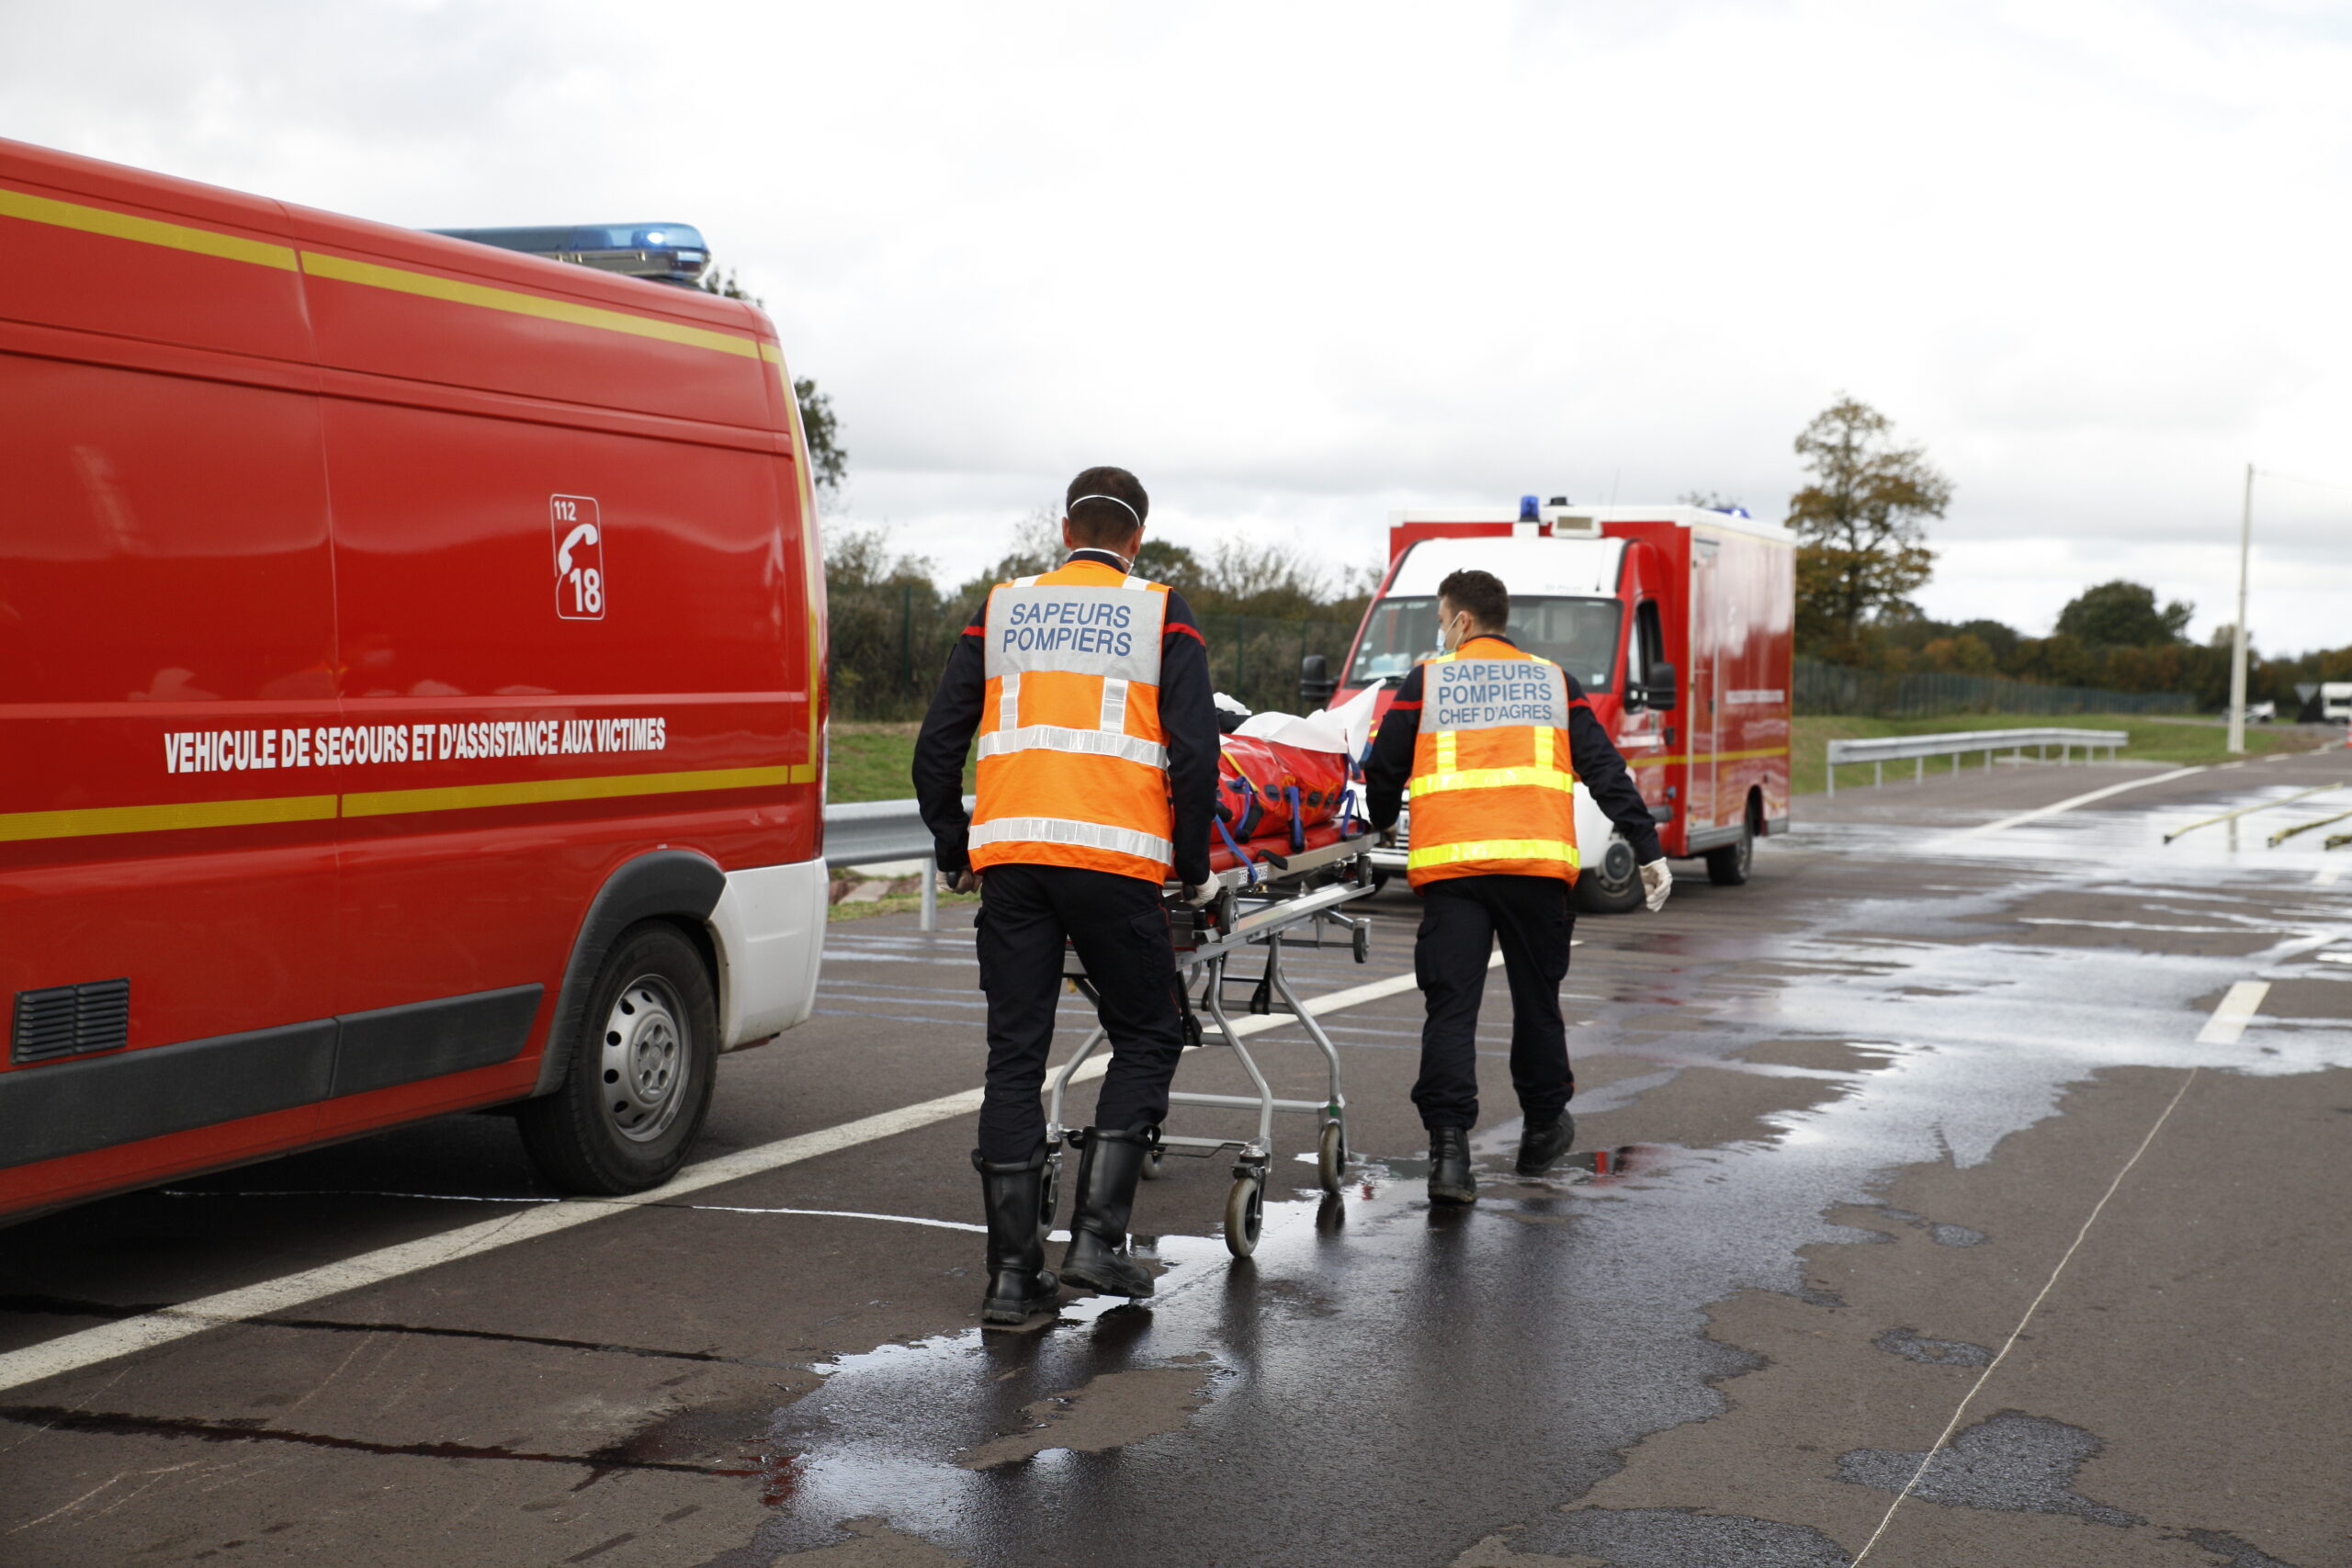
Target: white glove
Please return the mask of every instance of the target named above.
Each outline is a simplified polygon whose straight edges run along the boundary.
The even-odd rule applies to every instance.
[[[1221,885],[1214,879],[1205,885],[1186,885],[1182,896],[1183,902],[1196,908],[1204,907],[1215,900],[1222,889]]]
[[[1663,909],[1670,892],[1673,879],[1666,859],[1662,858],[1641,865],[1639,869],[1645,891],[1645,903],[1648,911],[1654,914]]]

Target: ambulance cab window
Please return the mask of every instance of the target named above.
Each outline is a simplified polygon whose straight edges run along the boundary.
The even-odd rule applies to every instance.
[[[1622,623],[1622,607],[1613,598],[1514,598],[1508,632],[1521,649],[1560,663],[1589,691],[1611,690]],[[1387,597],[1375,604],[1365,624],[1348,678],[1351,685],[1401,682],[1417,663],[1440,652],[1435,597]]]

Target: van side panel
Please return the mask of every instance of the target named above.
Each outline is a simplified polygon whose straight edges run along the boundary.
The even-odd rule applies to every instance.
[[[411,739],[405,756],[352,771],[345,787],[370,798],[366,810],[344,814],[344,1011],[385,1009],[537,982],[545,997],[526,1045],[499,1064],[334,1102],[326,1126],[339,1132],[533,1089],[562,976],[588,907],[615,866],[654,843],[699,852],[727,869],[804,859],[814,794],[793,622],[774,451],[626,434],[565,423],[337,396],[326,403],[341,630],[352,724],[405,728]],[[559,567],[571,540],[573,561],[598,563],[594,604]],[[553,744],[500,756],[493,727],[503,725]]]
[[[0,327],[0,463],[10,490],[0,517],[0,666],[11,673],[0,711],[0,1004],[22,992],[127,978],[130,1008],[121,1047],[62,1060],[0,1061],[0,1125],[50,1104],[88,1104],[114,1145],[28,1165],[0,1148],[0,1210],[34,1206],[198,1165],[225,1163],[307,1138],[318,1114],[304,1096],[217,1100],[265,1113],[192,1130],[186,1117],[247,1059],[300,1055],[311,1077],[324,1065],[317,1022],[333,1014],[336,952],[333,784],[289,762],[288,738],[332,726],[339,714],[324,480],[316,407],[299,367],[216,351],[220,311],[275,352],[300,339],[299,302],[272,268],[117,236],[24,228],[0,214],[0,256],[40,251],[62,272],[138,298],[137,310],[53,297],[30,306],[12,276],[0,300],[130,337],[57,327]],[[187,1057],[194,1079],[141,1058],[157,1050]]]

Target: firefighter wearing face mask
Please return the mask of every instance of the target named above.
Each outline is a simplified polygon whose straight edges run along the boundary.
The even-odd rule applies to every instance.
[[[1131,574],[1149,502],[1136,477],[1117,468],[1085,470],[1069,488],[1062,535],[1071,552],[1060,569],[997,586],[957,641],[917,741],[913,783],[944,879],[982,896],[976,950],[988,1007],[989,1055],[974,1164],[980,1176],[989,1232],[984,1322],[1013,1325],[1057,1303],[1058,1279],[1045,1265],[1042,1190],[1047,1154],[1040,1098],[1069,944],[1092,981],[1113,1052],[1092,1124],[1081,1133],[1070,1241],[1058,1280],[1129,1298],[1151,1294],[1152,1276],[1126,1252],[1128,1220],[1141,1168],[1155,1147],[1183,1035],[1181,998],[1162,889],[1172,874],[1197,901],[1207,888],[1219,742],[1204,640],[1181,594]],[[967,818],[962,770],[978,736],[977,807]]]
[[[1408,676],[1385,716],[1364,770],[1373,827],[1392,830],[1408,788],[1412,806],[1407,876],[1423,906],[1414,963],[1426,1006],[1419,1077],[1411,1092],[1431,1141],[1429,1194],[1436,1203],[1476,1201],[1467,1135],[1478,1118],[1475,1032],[1491,952],[1499,938],[1512,1005],[1511,1077],[1525,1122],[1515,1168],[1522,1176],[1543,1175],[1572,1146],[1575,1128],[1566,1109],[1574,1089],[1558,995],[1568,968],[1573,921],[1568,892],[1580,870],[1572,789],[1580,781],[1635,851],[1650,911],[1661,909],[1672,882],[1649,810],[1575,679],[1556,664],[1520,649],[1506,633],[1510,606],[1506,586],[1488,572],[1453,571],[1439,586],[1442,652]]]

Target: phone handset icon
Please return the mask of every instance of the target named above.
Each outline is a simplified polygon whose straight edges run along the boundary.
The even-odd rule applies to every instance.
[[[559,547],[557,560],[558,574],[568,577],[573,570],[574,551],[581,547],[599,545],[601,536],[599,527],[594,523],[582,523],[572,529]]]

